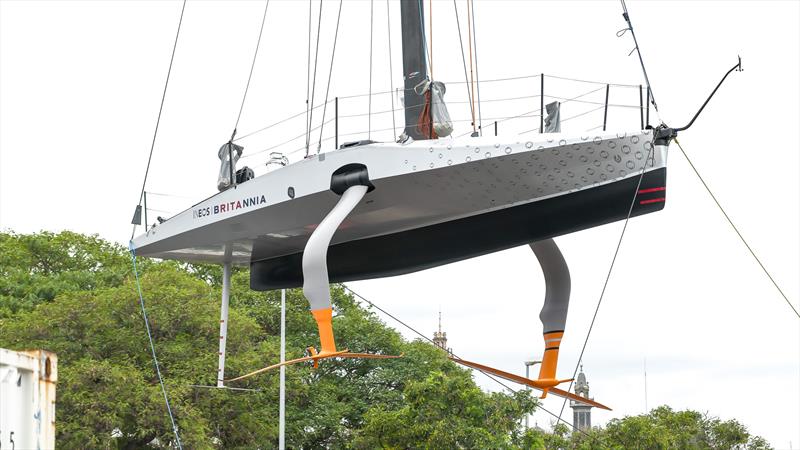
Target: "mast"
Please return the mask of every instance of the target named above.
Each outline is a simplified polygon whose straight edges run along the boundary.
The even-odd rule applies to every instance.
[[[400,0],[401,16],[404,88],[405,134],[416,140],[428,139],[417,130],[418,117],[424,106],[425,97],[416,93],[414,88],[427,77],[427,71],[423,13],[421,0]]]

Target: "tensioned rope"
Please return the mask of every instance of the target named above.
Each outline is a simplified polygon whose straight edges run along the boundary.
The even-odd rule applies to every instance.
[[[178,449],[182,450],[182,445],[177,427],[162,376],[155,349],[150,326],[145,307],[136,261],[135,248],[131,240],[129,247],[131,255],[134,275],[142,313],[146,328],[153,360],[160,385],[174,433]]]
[[[373,59],[373,33],[374,23],[373,16],[374,4],[374,0],[370,0],[370,29],[369,62],[369,85],[368,108],[369,113],[368,118],[368,140],[371,139],[371,120],[372,90]]]
[[[273,123],[254,131],[238,137],[232,140],[235,142],[241,140],[256,134],[286,122],[292,119],[302,116],[303,114],[307,114],[307,111],[302,111],[286,118]],[[314,108],[320,108],[326,105],[319,105]]]
[[[643,59],[630,18],[625,2],[625,0],[620,0],[623,10],[623,16],[628,25],[628,28],[618,31],[616,36],[621,37],[626,31],[630,30],[632,36],[634,41],[635,47],[647,86],[649,93],[649,99],[652,103],[657,116],[659,113],[657,104],[655,100],[653,92]]]
[[[147,179],[152,159],[154,147],[158,131],[163,108],[168,85],[170,78],[172,68],[178,40],[179,37],[186,4],[186,0],[183,1],[183,2],[180,16],[169,65],[161,100],[155,128],[147,162],[146,169],[138,203],[141,206]],[[133,224],[131,239],[133,239],[137,225]]]
[[[423,60],[426,66],[424,73],[427,78],[429,76],[430,62],[432,60],[429,54],[428,50],[428,46],[427,39],[424,27],[424,6],[422,0],[417,0],[420,19],[420,34],[422,38],[422,46],[424,51]],[[416,90],[416,88],[410,88],[410,90]],[[409,90],[408,88],[405,90]]]
[[[468,86],[469,80],[466,64],[466,58],[463,47],[462,32],[461,34],[460,22],[456,0],[453,0],[454,11],[456,20],[462,58],[462,62],[464,70],[465,82],[465,87],[467,88],[467,92],[468,100],[472,117],[474,122],[474,103],[473,105],[469,84]]]
[[[476,30],[475,11],[474,2],[471,0],[467,0],[472,2],[472,32],[474,49],[475,57],[475,77],[476,83],[477,95],[478,127],[479,132],[482,137],[482,123],[481,106],[480,85],[479,68],[477,46],[477,37]]]
[[[336,49],[336,45],[338,40],[338,34],[341,15],[343,0],[340,0],[337,16],[337,20],[333,45],[331,59],[327,84],[322,119],[320,127],[319,140],[317,150],[317,155],[320,152],[323,139],[322,138],[327,108],[329,92]]]
[[[430,48],[428,53],[429,61],[429,75],[433,81],[433,15],[433,11],[432,7],[433,3],[433,0],[429,0],[429,44]]]
[[[309,128],[310,128],[309,113],[310,103],[309,105],[310,85],[310,74],[311,70],[310,63],[311,48],[312,18],[312,0],[309,0],[308,23],[307,68],[306,66],[307,78],[306,101],[306,127],[305,125],[307,135],[310,133]],[[306,152],[306,156],[308,156],[308,149]]]
[[[387,16],[387,30],[389,58],[389,66],[390,70],[389,72],[390,90],[394,93],[393,80],[392,51],[391,42],[391,21],[389,0],[386,0]],[[392,123],[394,139],[396,140],[398,136],[396,132],[396,121],[394,111],[395,107],[394,100],[394,94],[390,95],[392,112]]]
[[[248,77],[242,100],[232,135],[231,141],[235,138],[245,102],[249,89],[250,84],[260,45],[269,4],[269,0],[266,0],[258,37]]]
[[[616,262],[621,246],[636,200],[647,165],[651,160],[653,153],[654,145],[651,143],[642,169],[635,189],[633,193],[627,215],[612,259],[607,274],[604,284],[602,289],[588,330],[577,362],[571,378],[574,379],[580,366],[584,354],[600,308]],[[558,417],[562,416],[566,404],[566,400],[564,400]],[[570,382],[567,391],[568,393],[573,386],[574,380]]]
[[[476,132],[475,113],[474,101],[475,99],[474,85],[473,74],[472,41],[471,15],[470,8],[470,0],[467,0],[467,20],[468,38],[469,54],[470,76],[470,88],[472,93],[471,98],[473,105],[471,109],[472,110],[473,126],[473,133]]]
[[[675,141],[690,166],[727,221],[760,267],[798,318],[800,318],[800,314],[794,306],[758,257],[750,245],[745,239],[715,196],[704,179],[699,173],[697,169],[676,138]]]
[[[322,9],[323,1],[321,0],[318,15],[318,28],[316,37],[314,65],[313,77],[310,104],[310,111],[306,137],[306,158],[309,154],[309,150],[311,130],[313,119],[313,113],[314,107],[313,107],[315,95],[317,69],[318,65],[318,60],[320,36],[321,29]]]
[[[169,417],[171,422],[178,449],[182,450],[182,445],[177,427],[169,400],[160,370],[153,341],[148,319],[146,313],[136,262],[135,249],[132,242],[136,227],[134,223],[129,246],[132,259],[133,269],[136,281],[137,291],[139,295],[140,303],[154,363]],[[166,94],[173,64],[185,10],[186,0],[184,0],[182,6],[181,12],[174,42],[167,75],[163,91],[151,146],[139,200],[139,205],[141,205],[152,159],[153,152],[164,104]]]
[[[605,85],[569,98],[550,95],[545,96],[562,100],[562,104],[569,102],[573,102],[600,105],[604,103],[580,100],[581,98],[604,89]],[[305,111],[301,111],[291,116],[239,137],[233,141],[241,140],[289,121],[303,115]],[[492,121],[496,120],[500,123],[508,120],[526,117],[538,117],[539,108],[519,114],[503,117],[492,117],[486,119]],[[305,136],[305,131],[296,136],[262,150],[241,156],[245,159],[274,149]],[[529,99],[541,96],[537,95],[522,96],[482,100],[482,102],[494,102]],[[375,112],[371,114],[385,114],[412,109],[418,109],[424,105],[415,105],[401,108]],[[354,114],[339,115],[339,119],[367,116],[367,112]],[[608,104],[609,107],[639,108],[639,105]],[[596,111],[601,107],[572,116],[561,120],[564,121]],[[312,132],[330,123],[333,119],[324,121],[320,126],[312,127]],[[340,136],[354,135],[366,133],[366,129],[358,132],[340,134]],[[328,100],[325,104],[315,105],[313,109],[323,108],[334,100]],[[342,99],[356,98],[367,95],[354,95],[337,98]],[[464,101],[451,101],[448,103],[473,103],[469,100]],[[378,132],[394,130],[393,128],[386,128],[372,131]],[[472,119],[458,120],[454,119],[453,122],[472,122]],[[541,76],[535,75],[528,77],[513,77],[512,79],[530,78]],[[333,138],[326,138],[322,136],[322,143]],[[459,136],[465,136],[471,132],[467,132]],[[292,150],[292,154],[298,150]],[[393,91],[386,91],[387,94]]]
[[[416,329],[361,295],[345,284],[341,284],[343,288],[389,317],[425,340],[434,345],[436,345],[434,341]],[[536,408],[543,410],[561,422],[578,431],[587,436],[591,436],[583,430],[576,429],[572,424],[553,413],[539,404]],[[519,392],[490,374],[478,369],[471,369],[480,372],[512,393],[516,393]],[[461,359],[459,356],[451,352],[449,353],[456,358]]]

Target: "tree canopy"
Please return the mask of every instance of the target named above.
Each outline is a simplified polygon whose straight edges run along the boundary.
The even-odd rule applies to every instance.
[[[734,420],[724,421],[692,411],[675,411],[663,406],[645,415],[612,420],[605,428],[595,428],[586,433],[574,433],[563,423],[548,431],[521,428],[524,416],[535,410],[537,402],[526,389],[513,393],[489,393],[476,387],[470,372],[452,363],[443,351],[423,341],[408,342],[336,284],[331,289],[338,346],[353,351],[405,355],[393,360],[325,360],[316,370],[304,364],[287,368],[287,447],[292,448],[424,448],[625,449],[632,448],[767,449],[768,444]],[[48,232],[26,235],[0,232],[0,347],[19,350],[41,348],[58,353],[59,377],[57,392],[57,447],[62,448],[132,449],[169,446],[174,438],[150,352],[127,249],[94,236]],[[275,448],[278,440],[278,371],[254,376],[235,385],[252,391],[219,390],[203,386],[216,385],[221,270],[217,267],[138,259],[145,302],[161,369],[185,449],[234,449]],[[250,291],[248,272],[236,269],[233,274],[225,373],[229,378],[279,361],[280,293]],[[301,357],[303,349],[318,342],[317,328],[300,289],[287,291],[287,358]]]
[[[43,348],[58,353],[60,378],[57,393],[57,446],[64,448],[136,448],[172,442],[172,432],[151,357],[127,250],[98,238],[66,232],[29,235],[0,234],[0,272],[5,276],[0,289],[0,347],[16,349]],[[507,447],[523,415],[533,411],[536,402],[526,392],[513,396],[485,393],[475,385],[469,372],[450,362],[444,352],[424,342],[407,342],[337,285],[332,288],[338,346],[352,350],[405,355],[398,360],[326,360],[315,370],[301,364],[287,369],[287,444],[293,448],[372,448],[389,413],[418,421],[426,417],[432,426],[396,430],[385,445],[407,447],[412,442],[429,442],[432,448],[487,446]],[[250,378],[235,386],[259,391],[249,392],[192,387],[216,384],[220,292],[218,268],[140,260],[142,288],[160,365],[185,448],[271,448],[277,445],[278,384],[277,371]],[[280,293],[250,291],[247,271],[239,270],[233,276],[225,375],[235,376],[279,361]],[[287,358],[302,356],[303,349],[318,342],[317,329],[301,291],[290,289],[287,293]],[[446,413],[457,392],[464,416]]]

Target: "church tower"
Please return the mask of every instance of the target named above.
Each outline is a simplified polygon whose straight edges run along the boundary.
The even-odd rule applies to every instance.
[[[433,339],[434,345],[449,353],[453,353],[451,349],[447,347],[447,341],[446,332],[442,332],[441,319],[441,311],[439,311],[439,324],[438,331],[434,332],[434,336]]]
[[[587,431],[591,428],[591,410],[592,406],[571,400],[570,402],[570,406],[573,410],[573,425],[576,430]],[[593,400],[593,398],[589,397],[589,385],[584,374],[582,364],[577,379],[575,386],[575,393],[582,397]]]

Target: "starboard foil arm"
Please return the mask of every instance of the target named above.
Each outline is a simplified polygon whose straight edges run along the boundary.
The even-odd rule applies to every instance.
[[[369,190],[374,189],[369,180],[366,168],[362,164],[345,166],[334,172],[331,182],[331,190],[341,195],[339,201],[316,227],[305,245],[302,262],[303,278],[303,292],[309,302],[312,315],[317,323],[320,339],[320,348],[308,347],[309,356],[275,364],[230,380],[235,381],[250,377],[278,367],[309,361],[317,368],[320,360],[333,357],[375,359],[396,358],[400,356],[363,353],[353,353],[346,350],[337,350],[332,325],[333,314],[331,301],[327,260],[328,248],[338,228],[362,200]]]
[[[537,381],[477,363],[450,356],[450,359],[457,363],[510,381],[528,386],[541,391],[547,390],[554,395],[572,400],[607,410],[612,409],[591,399],[576,395],[554,387],[544,387]],[[571,380],[562,380],[566,382]]]

